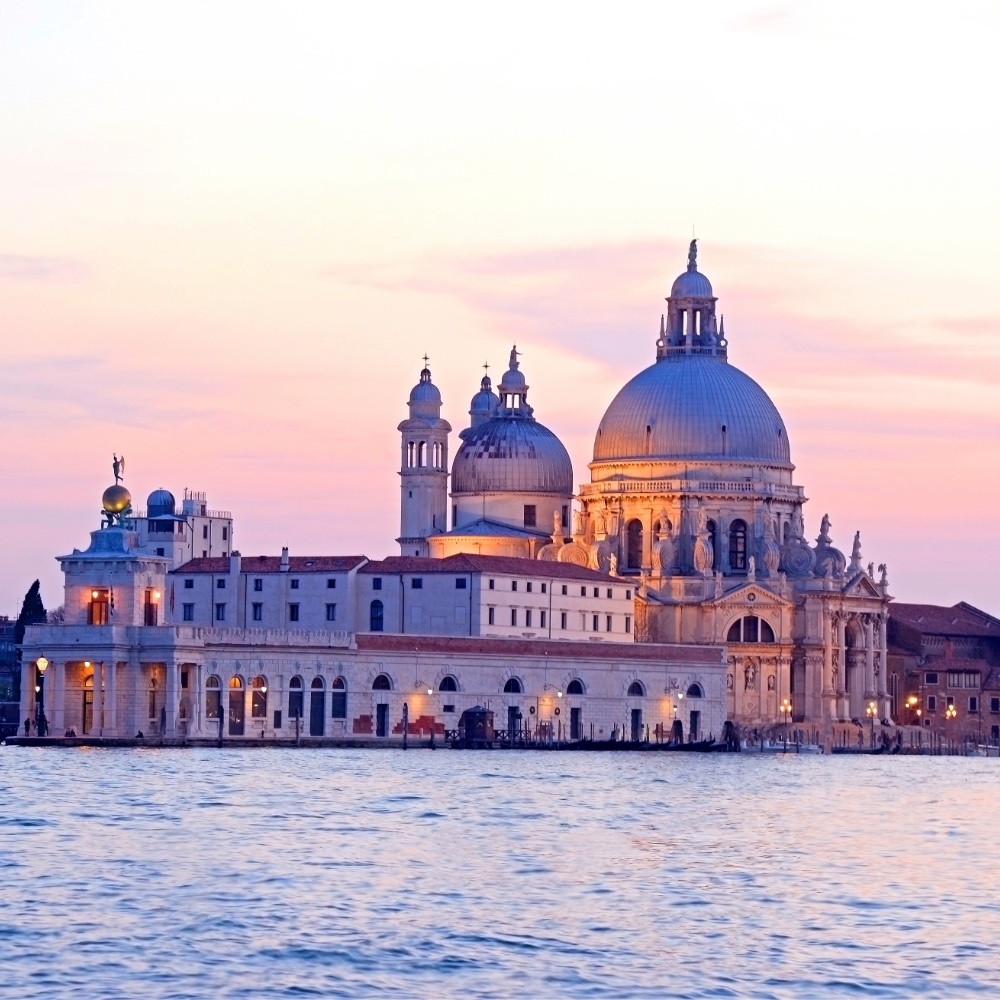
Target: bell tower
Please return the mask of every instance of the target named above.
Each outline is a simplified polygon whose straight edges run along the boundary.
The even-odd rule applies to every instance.
[[[441,396],[431,377],[426,354],[419,382],[413,387],[408,400],[409,417],[398,425],[401,436],[401,533],[398,540],[401,555],[426,557],[429,553],[426,538],[447,531],[448,477],[448,436],[451,430],[450,424],[441,418]]]

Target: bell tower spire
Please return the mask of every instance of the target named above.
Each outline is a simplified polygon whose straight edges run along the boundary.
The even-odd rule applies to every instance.
[[[448,437],[452,426],[441,417],[442,402],[440,392],[433,383],[429,366],[429,358],[425,353],[419,381],[412,389],[408,401],[409,417],[398,425],[401,436],[401,533],[398,539],[401,555],[428,556],[427,537],[447,531],[448,475]]]
[[[677,277],[666,300],[668,307],[665,326],[662,317],[660,335],[657,341],[657,362],[681,356],[700,355],[727,360],[727,341],[716,320],[716,299],[709,279],[698,270],[698,248],[696,239],[692,239],[689,245],[686,271]]]

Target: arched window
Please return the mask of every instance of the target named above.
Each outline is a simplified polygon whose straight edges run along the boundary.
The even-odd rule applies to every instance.
[[[712,570],[717,570],[719,565],[719,557],[718,534],[716,522],[710,519],[706,522],[706,526],[712,546],[713,558]]]
[[[626,529],[627,537],[627,568],[632,569],[641,569],[643,557],[643,527],[641,521],[637,519],[629,521]]]
[[[301,677],[295,676],[290,680],[289,687],[289,718],[302,718],[304,701],[303,682]]]
[[[741,572],[747,570],[747,525],[743,520],[737,519],[730,524],[729,539],[729,566],[732,571]]]
[[[331,683],[331,693],[332,706],[331,717],[335,719],[346,719],[347,715],[347,692],[345,679],[339,675]]]
[[[317,676],[311,681],[310,699],[309,736],[323,736],[325,732],[324,706],[325,700],[325,683],[322,677]]]
[[[516,678],[510,678],[506,683],[504,687],[504,693],[509,694],[518,694],[522,693],[522,686],[520,681]]]
[[[232,677],[229,682],[230,689],[243,689],[243,679],[238,675]],[[153,682],[155,686],[155,678]]]
[[[768,622],[755,616],[746,616],[732,623],[727,634],[727,642],[738,643],[772,643],[776,641],[773,629]]]
[[[645,692],[644,687],[640,681],[633,681],[628,688],[628,697],[645,697]]]
[[[231,678],[229,682],[228,727],[228,735],[233,736],[244,736],[245,710],[244,680],[241,676],[237,675]]]
[[[426,450],[426,442],[420,441],[417,446],[417,466],[422,468],[426,466],[426,461],[427,457]]]
[[[441,679],[439,686],[439,691],[444,692],[457,692],[458,688],[457,683],[455,678],[449,675]]]
[[[415,455],[415,447],[413,441],[407,443],[407,467],[410,468],[414,467]]]
[[[215,675],[212,675],[207,678],[205,685],[206,691],[206,719],[218,719],[220,714],[221,706],[221,683],[219,677]]]
[[[583,695],[585,692],[583,684],[579,679],[573,679],[567,687],[567,695]]]
[[[376,691],[385,690],[391,690],[391,682],[388,676],[384,674],[379,674],[374,680],[372,686],[372,690]]]
[[[370,605],[370,631],[377,632],[382,632],[384,629],[384,608],[383,603],[379,600],[373,600]]]
[[[311,683],[311,688],[314,690],[320,690],[324,688],[324,680],[320,677],[316,677]]]
[[[696,683],[692,683],[687,689],[686,696],[690,698],[700,698],[704,697],[704,693],[700,684]]]
[[[266,678],[260,675],[254,677],[251,683],[251,690],[252,694],[251,705],[251,717],[255,719],[266,719],[267,715],[267,685]]]
[[[790,522],[786,521],[785,520],[783,528],[783,544],[787,545],[790,539],[791,529]]]

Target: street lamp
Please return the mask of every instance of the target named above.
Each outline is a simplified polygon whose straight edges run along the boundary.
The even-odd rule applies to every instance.
[[[917,707],[919,703],[919,699],[917,695],[910,695],[906,700],[906,706],[910,713],[911,719],[911,725],[912,723],[912,719],[914,714],[918,717],[918,721],[921,713]]]
[[[870,701],[866,709],[866,714],[870,720],[871,738],[871,745],[873,748],[875,744],[874,733],[874,722],[878,712],[877,703],[874,701]]]
[[[792,709],[792,705],[789,699],[785,697],[779,707],[779,711],[782,723],[786,728],[790,721],[790,716]]]
[[[36,664],[35,664],[39,674],[39,683],[36,687],[38,698],[36,710],[36,733],[39,737],[47,735],[47,726],[44,711],[44,674],[50,662],[43,656],[37,657]]]
[[[945,716],[947,721],[950,721],[956,718],[957,714],[957,710],[955,704],[948,704],[946,708]]]

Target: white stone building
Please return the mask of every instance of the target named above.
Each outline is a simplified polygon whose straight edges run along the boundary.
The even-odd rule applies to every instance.
[[[890,718],[885,657],[889,596],[885,567],[864,566],[857,532],[849,561],[833,544],[825,514],[814,546],[804,539],[804,491],[796,483],[783,419],[761,386],[732,365],[712,286],[698,270],[693,241],[687,268],[672,285],[656,344],[655,361],[620,390],[597,427],[589,481],[574,498],[572,466],[559,438],[536,420],[515,349],[496,393],[484,377],[449,471],[450,426],[426,362],[400,425],[401,556],[374,562],[363,556],[243,557],[232,549],[232,518],[208,511],[203,495],[186,495],[180,515],[168,492],[156,490],[142,519],[130,521],[128,494],[117,484],[105,493],[106,521],[86,551],[65,556],[67,625],[30,628],[24,645],[23,712],[29,716],[49,683],[53,727],[127,736],[135,731],[211,736],[227,712],[229,736],[288,736],[291,717],[299,738],[389,736],[405,700],[417,732],[445,726],[453,709],[484,701],[507,710],[535,701],[534,724],[565,734],[635,734],[677,719],[685,731],[720,733],[726,720],[752,729],[792,721],[827,734],[867,715]],[[41,656],[52,664],[46,681],[30,673]],[[575,699],[575,724],[554,714]]]

